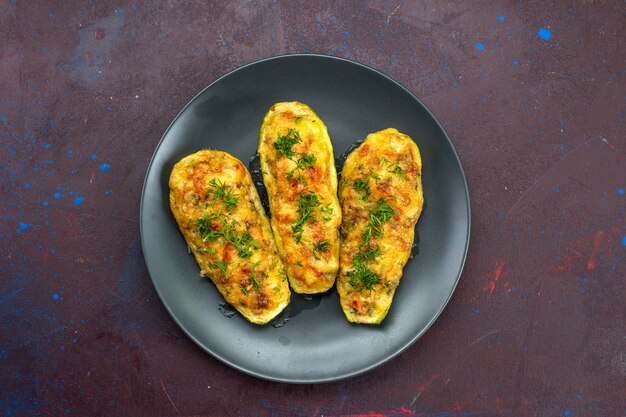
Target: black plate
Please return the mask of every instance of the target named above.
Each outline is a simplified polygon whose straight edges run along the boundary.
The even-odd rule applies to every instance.
[[[350,377],[372,369],[397,355],[418,339],[440,314],[451,296],[461,274],[469,242],[470,220],[469,196],[463,171],[452,144],[436,119],[407,89],[375,70],[349,60],[317,55],[287,55],[268,59],[247,65],[220,78],[197,95],[179,114],[161,139],[149,166],[142,195],[140,223],[144,256],[152,280],[163,303],[178,325],[202,348],[225,363],[246,373],[271,380],[299,383],[325,382]],[[174,164],[183,157],[205,147],[227,151],[247,164],[257,149],[258,134],[263,117],[272,104],[280,101],[301,101],[311,106],[328,127],[337,160],[356,141],[363,140],[367,134],[392,126],[412,137],[420,148],[423,161],[423,183],[426,205],[416,229],[419,235],[419,254],[408,263],[388,316],[379,326],[349,324],[342,313],[335,289],[309,300],[296,294],[283,317],[290,320],[281,327],[252,325],[237,314],[230,318],[219,307],[225,302],[210,280],[199,277],[199,269],[178,230],[168,204],[168,178]]]

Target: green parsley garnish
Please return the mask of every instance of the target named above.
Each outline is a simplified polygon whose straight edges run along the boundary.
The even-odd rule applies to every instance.
[[[294,157],[295,153],[292,146],[303,141],[299,133],[295,128],[289,128],[287,135],[282,135],[278,134],[277,141],[273,143],[273,146],[276,150],[279,155],[282,155],[290,159]]]
[[[300,123],[298,122],[302,121],[303,118],[301,117],[297,117],[295,120],[296,123]]]
[[[314,220],[313,210],[321,204],[320,200],[316,194],[312,192],[305,192],[299,196],[298,203],[298,213],[300,214],[300,218],[291,225],[292,233],[297,243],[301,243],[301,240],[303,232],[303,225],[309,221]]]

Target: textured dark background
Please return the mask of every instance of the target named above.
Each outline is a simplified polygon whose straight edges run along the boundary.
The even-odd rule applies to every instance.
[[[618,416],[626,414],[624,323],[626,230],[625,199],[626,12],[622,1],[536,2],[490,1],[454,2],[340,2],[318,6],[317,2],[103,2],[95,1],[35,2],[1,1],[0,12],[0,415],[129,416],[201,415],[210,416]],[[152,286],[142,258],[138,222],[139,197],[147,165],[158,140],[178,111],[202,88],[230,69],[269,56],[299,51],[342,56],[372,66],[402,83],[429,106],[445,127],[457,149],[467,175],[473,207],[472,239],[466,267],[456,292],[445,312],[425,336],[400,356],[370,373],[345,381],[321,385],[295,386],[258,380],[223,365],[190,342],[167,315]]]

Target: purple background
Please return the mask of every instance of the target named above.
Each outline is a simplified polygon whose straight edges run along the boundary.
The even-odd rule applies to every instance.
[[[619,416],[625,414],[624,278],[626,274],[625,161],[625,9],[622,1],[542,2],[485,1],[431,2],[291,2],[109,2],[87,1],[52,2],[2,1],[0,7],[0,415],[85,416],[193,416]],[[344,381],[321,385],[298,386],[262,381],[230,369],[196,347],[170,319],[153,289],[142,258],[138,221],[139,199],[147,164],[160,137],[179,110],[203,87],[235,67],[272,55],[303,52],[320,53],[349,58],[374,67],[405,85],[434,112],[454,142],[468,178],[473,210],[472,238],[465,271],[449,306],[425,336],[397,358],[370,373]]]

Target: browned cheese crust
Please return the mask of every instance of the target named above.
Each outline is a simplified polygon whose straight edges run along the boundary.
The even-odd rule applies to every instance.
[[[349,155],[343,167],[339,192],[343,218],[341,235],[340,268],[337,286],[342,309],[350,322],[378,324],[384,319],[392,302],[393,296],[402,276],[402,270],[409,258],[414,236],[414,229],[423,208],[423,196],[421,182],[421,155],[413,139],[392,128],[369,134],[365,141]]]
[[[174,166],[169,179],[170,195],[170,207],[190,250],[200,267],[200,273],[212,280],[227,302],[237,309],[243,316],[253,323],[260,324],[267,323],[285,308],[291,298],[283,264],[275,244],[269,223],[250,175],[246,168],[239,160],[224,152],[209,150],[204,150],[185,157]]]
[[[341,211],[337,196],[337,178],[332,146],[326,127],[312,109],[299,102],[275,103],[265,116],[260,132],[259,151],[264,182],[268,192],[271,215],[271,224],[280,254],[286,265],[286,270],[292,289],[298,293],[318,293],[326,291],[334,285],[339,265],[339,229],[341,222]]]

